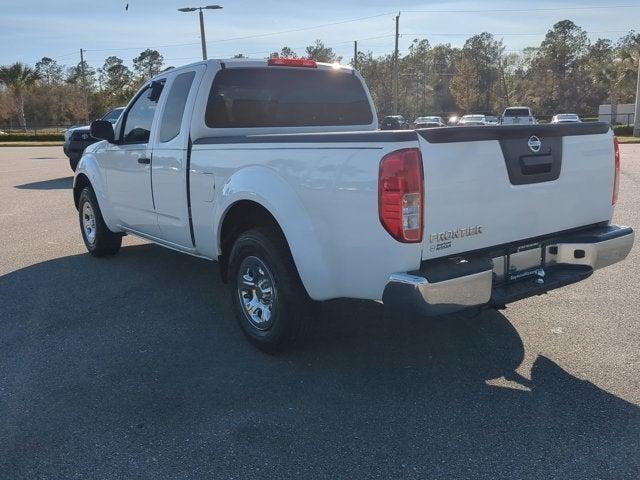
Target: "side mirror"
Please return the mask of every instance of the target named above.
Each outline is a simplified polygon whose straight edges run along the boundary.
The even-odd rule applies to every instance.
[[[148,95],[148,99],[154,102],[158,101],[162,92],[164,85],[164,81],[153,81],[152,83],[151,81],[150,91]]]
[[[110,143],[114,143],[115,137],[113,127],[111,123],[107,121],[103,120],[96,120],[91,123],[90,128],[90,135],[95,138],[99,139],[106,140]]]

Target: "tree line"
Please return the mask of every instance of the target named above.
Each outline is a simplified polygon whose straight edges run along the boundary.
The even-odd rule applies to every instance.
[[[399,113],[411,119],[424,114],[467,113],[500,114],[508,105],[527,105],[540,115],[568,112],[589,115],[597,114],[598,105],[608,103],[615,104],[634,102],[640,50],[640,34],[632,31],[616,41],[602,38],[590,43],[585,31],[568,19],[557,23],[548,31],[539,46],[527,48],[519,52],[508,52],[503,41],[486,32],[470,37],[460,49],[447,44],[431,45],[426,39],[415,39],[406,54],[399,59],[398,92],[398,112],[393,112],[392,82],[394,62],[393,55],[375,57],[369,53],[358,52],[357,67],[367,81],[380,115]]]
[[[95,69],[84,60],[70,67],[59,64],[54,58],[44,57],[32,67],[19,62],[8,66],[0,66],[0,84],[4,87],[0,91],[0,123],[14,122],[20,128],[26,128],[27,124],[40,125],[62,125],[83,122],[98,117],[110,108],[126,104],[145,80],[158,74],[164,69],[164,58],[157,50],[147,49],[133,59],[133,69],[126,65],[122,59],[116,56],[108,56],[101,68]]]
[[[507,105],[528,105],[539,115],[569,112],[595,116],[599,104],[612,103],[614,115],[617,104],[634,102],[640,49],[640,34],[632,30],[616,41],[600,38],[592,42],[582,28],[567,19],[553,25],[539,45],[515,52],[507,50],[502,40],[487,32],[472,36],[460,48],[447,44],[431,44],[427,39],[415,38],[405,53],[396,60],[393,53],[376,57],[370,52],[359,51],[349,64],[355,65],[367,82],[380,117],[391,114],[402,114],[409,119],[428,114],[500,113]],[[147,49],[134,58],[131,68],[116,56],[107,56],[101,68],[94,69],[84,61],[70,67],[61,66],[54,58],[44,57],[32,67],[20,63],[0,68],[0,122],[14,121],[23,128],[26,124],[64,124],[81,122],[98,116],[111,107],[125,104],[146,79],[158,74],[166,68],[163,56],[157,50]],[[285,58],[304,57],[324,62],[339,62],[343,59],[319,39],[300,53],[286,46],[269,56]],[[397,78],[398,104],[394,109],[394,83]]]

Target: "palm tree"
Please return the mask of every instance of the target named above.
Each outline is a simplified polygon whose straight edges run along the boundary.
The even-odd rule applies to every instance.
[[[26,90],[35,84],[40,77],[39,73],[32,68],[20,62],[17,62],[9,66],[0,66],[0,83],[5,85],[13,97],[15,109],[20,127],[26,130],[26,121],[24,113],[24,94]]]

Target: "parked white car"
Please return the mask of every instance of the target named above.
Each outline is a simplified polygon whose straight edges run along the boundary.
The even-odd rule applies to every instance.
[[[427,125],[429,129],[436,126],[441,127],[446,127],[447,124],[442,117],[438,116],[423,116],[421,117],[417,117],[414,122],[414,128],[423,128],[419,125]]]
[[[458,125],[461,126],[482,126],[487,124],[486,120],[484,115],[476,114],[468,114],[470,115],[465,115],[459,120]]]
[[[313,312],[312,302],[347,297],[382,301],[392,309],[419,308],[427,316],[476,307],[501,308],[511,302],[577,282],[626,257],[633,244],[634,230],[611,224],[619,176],[619,155],[609,124],[538,125],[525,131],[516,127],[484,128],[439,128],[416,131],[379,131],[373,103],[361,76],[352,69],[298,59],[209,60],[165,71],[141,87],[115,125],[101,119],[91,125],[91,136],[104,140],[87,147],[75,172],[73,194],[85,247],[95,256],[109,256],[120,250],[122,234],[132,234],[183,253],[219,262],[221,274],[229,286],[237,319],[244,333],[257,347],[271,351],[288,347],[300,339]]]
[[[579,123],[582,121],[578,115],[576,114],[557,114],[552,117],[551,123],[555,124],[560,123]]]
[[[533,114],[531,109],[528,107],[518,106],[520,107],[507,107],[504,111],[502,117],[501,123],[504,125],[518,125],[522,124],[529,125],[533,125],[537,124],[537,121]]]

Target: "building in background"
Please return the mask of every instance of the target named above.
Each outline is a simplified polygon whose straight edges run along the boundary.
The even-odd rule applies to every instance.
[[[612,118],[611,109],[611,105],[608,104],[599,106],[598,117],[599,121],[605,121],[614,124],[633,125],[634,121],[634,114],[635,104],[630,103],[626,104],[618,104],[616,118]]]

